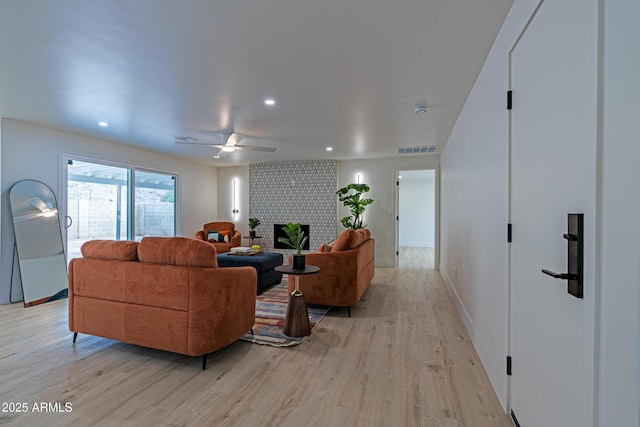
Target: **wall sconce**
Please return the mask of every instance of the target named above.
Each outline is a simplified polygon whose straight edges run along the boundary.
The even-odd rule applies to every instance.
[[[238,219],[239,209],[238,210],[239,190],[239,186],[238,179],[233,177],[232,182],[232,209],[233,219],[236,220]]]
[[[360,184],[361,175],[362,174],[358,173],[356,175],[356,183],[359,184]]]

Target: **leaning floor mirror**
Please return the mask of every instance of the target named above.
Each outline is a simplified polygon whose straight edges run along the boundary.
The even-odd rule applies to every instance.
[[[56,197],[51,188],[39,181],[33,180],[21,180],[12,186],[9,193],[10,205],[15,237],[15,245],[14,260],[17,253],[18,269],[12,268],[12,275],[18,274],[21,281],[24,306],[28,307],[67,297],[68,284],[66,263],[59,218]]]

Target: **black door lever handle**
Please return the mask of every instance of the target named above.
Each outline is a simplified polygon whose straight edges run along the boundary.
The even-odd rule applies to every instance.
[[[558,279],[567,280],[577,280],[578,278],[576,274],[564,273],[556,273],[552,271],[546,269],[542,269],[543,273]]]

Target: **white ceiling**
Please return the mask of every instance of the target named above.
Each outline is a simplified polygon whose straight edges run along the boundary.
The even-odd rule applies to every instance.
[[[235,0],[1,0],[0,5],[0,115],[122,143],[198,159],[220,166],[284,160],[395,157],[399,146],[434,145],[443,147],[513,0],[281,0],[259,1]],[[241,144],[276,147],[276,153],[238,151],[216,160],[217,148],[174,144],[175,136],[190,136],[206,143],[220,143],[219,135],[208,132],[233,131],[246,135]],[[428,104],[428,114],[415,115],[414,105]],[[265,98],[275,98],[276,105],[269,107],[264,104]],[[96,124],[103,120],[110,124],[106,129]],[[333,153],[325,151],[326,146],[334,147]]]

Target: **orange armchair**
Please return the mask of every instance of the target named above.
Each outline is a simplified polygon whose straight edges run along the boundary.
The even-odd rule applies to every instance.
[[[241,246],[241,233],[235,229],[235,225],[233,222],[221,221],[204,224],[203,229],[196,232],[194,237],[195,239],[207,241],[216,247],[217,253],[222,253],[229,252],[232,247]],[[220,242],[209,239],[208,240],[209,232],[217,232],[221,234],[226,234],[225,241]]]

